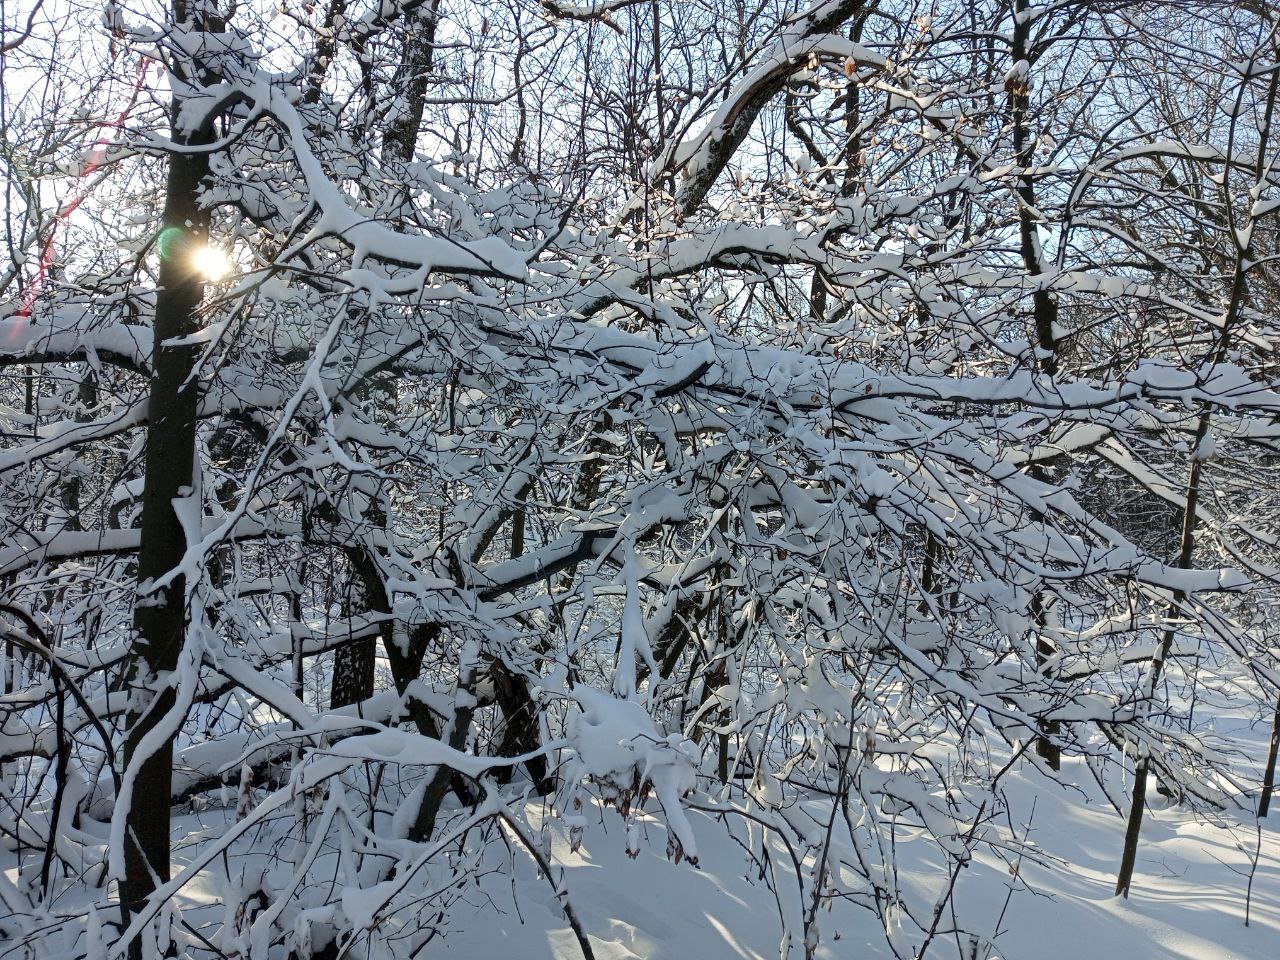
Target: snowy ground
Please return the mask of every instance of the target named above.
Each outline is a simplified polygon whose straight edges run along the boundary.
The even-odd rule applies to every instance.
[[[1257,960],[1280,957],[1280,823],[1276,817],[1264,829],[1250,907],[1250,927],[1244,927],[1247,874],[1256,836],[1251,827],[1219,828],[1191,822],[1152,793],[1153,807],[1146,820],[1132,898],[1126,901],[1112,897],[1124,821],[1105,803],[1085,802],[1065,790],[1033,790],[1024,780],[1014,787],[1021,805],[1035,799],[1034,835],[1045,854],[1065,861],[1050,868],[1023,862],[1022,878],[1035,894],[1020,887],[1002,913],[1012,879],[1003,863],[977,862],[960,876],[958,906],[972,920],[986,913],[998,950],[990,960],[1158,960]],[[663,856],[666,832],[656,820],[646,820],[650,843],[634,862],[626,857],[623,822],[608,810],[593,825],[579,854],[570,853],[566,837],[555,845],[556,859],[567,867],[567,886],[599,960],[684,960],[689,957],[776,960],[783,931],[774,895],[762,884],[747,882],[748,860],[722,827],[703,815],[694,815],[702,868],[671,864]],[[549,886],[528,868],[519,871],[514,903],[507,880],[496,878],[487,887],[505,916],[477,909],[471,922],[460,907],[441,955],[472,960],[501,957],[548,960],[580,956]],[[824,940],[817,955],[826,959],[891,957],[874,916],[838,905],[820,920]],[[923,870],[906,871],[907,882],[935,887],[946,879]],[[790,921],[799,928],[795,888],[781,892]],[[956,957],[955,941],[936,943],[930,954]],[[1069,763],[1063,779],[1073,779]]]
[[[1016,835],[1031,837],[1044,859],[1023,859],[1017,880],[1003,861],[983,855],[960,874],[955,905],[969,928],[986,933],[996,951],[974,955],[966,943],[940,938],[930,946],[928,957],[968,960],[1271,960],[1280,957],[1280,805],[1259,832],[1246,811],[1237,811],[1214,824],[1196,820],[1151,790],[1132,896],[1128,901],[1112,897],[1124,823],[1080,761],[1068,759],[1058,786],[1028,768],[1013,771],[1005,787]],[[763,883],[744,848],[745,823],[734,817],[722,824],[706,813],[690,812],[700,860],[698,867],[668,861],[665,819],[640,814],[642,841],[638,858],[627,856],[626,826],[613,808],[586,807],[587,830],[576,853],[562,822],[548,821],[553,863],[565,870],[565,884],[598,960],[797,960],[802,956],[799,894],[789,877],[776,893]],[[563,960],[582,956],[551,886],[519,846],[507,858],[491,856],[479,887],[451,907],[447,933],[416,956],[460,960]],[[820,913],[821,945],[816,955],[825,960],[875,960],[894,956],[876,917],[843,902]],[[931,903],[948,878],[923,858],[932,845],[903,827],[898,850],[900,881],[918,903]],[[183,916],[212,937],[224,917],[218,880],[208,874],[186,888],[181,899]],[[217,837],[233,816],[234,803],[174,818],[175,853],[181,859],[199,837]],[[535,800],[524,811],[534,834],[543,826],[544,806]],[[286,845],[254,849],[267,869]],[[779,950],[789,928],[793,947],[789,955]],[[1261,757],[1261,731],[1253,732],[1251,745]],[[915,944],[904,940],[902,956],[910,957]],[[1248,875],[1257,850],[1251,896]]]

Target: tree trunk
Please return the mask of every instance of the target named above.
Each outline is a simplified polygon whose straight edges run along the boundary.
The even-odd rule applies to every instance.
[[[1273,721],[1267,762],[1264,776],[1262,793],[1258,810],[1258,818],[1265,818],[1268,814],[1270,802],[1274,787],[1278,750],[1280,750],[1280,702],[1278,702]]]
[[[1145,804],[1146,788],[1150,770],[1150,757],[1142,757],[1137,762],[1134,785],[1115,894],[1127,897],[1132,879]],[[1189,570],[1194,550],[1202,462],[1193,452],[1187,484],[1177,568]],[[1153,661],[1147,692],[1148,698],[1154,697],[1175,636],[1174,627],[1168,627],[1163,633],[1160,646]],[[1200,416],[1193,450],[1198,452],[1211,426],[1211,414],[1206,410]],[[1186,594],[1177,591],[1169,608],[1168,615],[1171,622],[1178,616],[1180,606],[1186,599]]]
[[[335,650],[330,690],[330,710],[362,702],[373,695],[376,655],[376,637],[370,637],[353,640]],[[353,569],[346,583],[346,591],[341,604],[342,616],[349,619],[368,612],[387,613],[386,603],[379,603],[370,595],[362,577]]]
[[[1010,98],[1015,161],[1023,173],[1018,176],[1017,191],[1020,249],[1024,265],[1030,273],[1040,274],[1044,268],[1042,253],[1037,233],[1037,201],[1033,178],[1025,173],[1033,164],[1034,139],[1030,129],[1030,77],[1024,80],[1015,80],[1006,85]],[[1055,297],[1044,289],[1033,292],[1034,341],[1041,353],[1037,366],[1048,377],[1056,376],[1059,364],[1059,347],[1056,328],[1058,306]],[[1038,592],[1031,603],[1037,669],[1043,671],[1050,658],[1056,653],[1055,645],[1043,635],[1047,622],[1042,593]],[[1027,0],[1016,0],[1011,55],[1015,62],[1030,62],[1033,56],[1029,46],[1030,20],[1025,17]],[[1035,740],[1035,752],[1055,771],[1061,767],[1061,748],[1053,741],[1060,729],[1057,721],[1040,721],[1038,728],[1041,735]],[[1047,472],[1041,464],[1033,464],[1028,472],[1034,479],[1048,482]],[[1044,519],[1038,515],[1033,518],[1038,522]]]
[[[185,577],[177,576],[158,589],[153,583],[180,565],[188,543],[173,502],[192,493],[196,450],[196,419],[199,385],[192,376],[199,347],[167,342],[196,332],[204,282],[191,264],[191,252],[208,242],[210,216],[198,203],[198,186],[209,170],[207,155],[176,152],[170,156],[160,246],[161,259],[153,328],[153,368],[150,390],[138,566],[138,593],[134,613],[135,638],[129,669],[130,697],[125,744],[125,769],[136,770],[130,806],[126,814],[125,874],[119,889],[124,913],[136,913],[158,886],[170,879],[170,808],[173,736],[162,736],[159,743],[143,747],[146,739],[175,705],[175,689],[166,676],[177,667],[187,624]],[[175,99],[172,109],[175,142],[190,144],[209,143],[207,133],[185,137],[175,124],[181,104]],[[174,21],[182,23],[189,15],[185,0],[175,0]],[[142,937],[129,943],[129,960],[142,960]]]
[[[83,478],[86,465],[78,462],[69,465],[69,476],[64,483],[61,493],[61,501],[65,513],[64,530],[81,531],[86,529],[82,514],[81,496],[83,488]],[[90,411],[97,406],[97,374],[91,369],[87,369],[81,377],[77,394],[79,405],[74,418],[81,423],[91,419]]]
[[[1253,264],[1255,214],[1250,212],[1249,230],[1231,229],[1237,252],[1232,281],[1215,345],[1208,359],[1214,366],[1227,359],[1234,325],[1246,301],[1248,289],[1248,271]],[[1202,468],[1204,461],[1201,453],[1209,436],[1212,422],[1212,408],[1205,406],[1198,419],[1185,497],[1178,564],[1179,568],[1190,569],[1195,543],[1194,538],[1200,501]],[[1145,789],[1150,760],[1144,757],[1139,763],[1115,894],[1128,897],[1135,862],[1145,799]],[[1280,91],[1280,74],[1273,73],[1269,81],[1264,113],[1253,168],[1255,184],[1262,183],[1269,168],[1267,157],[1277,96]],[[1172,646],[1175,630],[1171,627],[1165,631],[1152,668],[1148,695],[1153,697],[1164,664]],[[1173,621],[1187,595],[1176,591],[1168,613]],[[1229,190],[1228,174],[1224,171],[1220,184],[1228,210],[1233,199]]]

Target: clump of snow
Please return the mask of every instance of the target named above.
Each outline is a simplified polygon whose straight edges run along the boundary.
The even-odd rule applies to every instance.
[[[648,713],[636,701],[619,699],[594,688],[579,685],[567,694],[579,707],[567,717],[567,737],[573,757],[568,778],[571,783],[586,779],[596,784],[603,800],[616,806],[624,817],[641,804],[651,788],[660,803],[673,836],[672,857],[697,863],[697,843],[680,800],[695,789],[696,781],[695,753],[692,743],[678,734],[663,734]]]

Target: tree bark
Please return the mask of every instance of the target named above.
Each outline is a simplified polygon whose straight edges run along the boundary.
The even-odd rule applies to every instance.
[[[1037,201],[1033,177],[1027,173],[1034,161],[1034,143],[1029,124],[1030,100],[1029,68],[1027,79],[1012,81],[1007,87],[1009,93],[1015,161],[1020,171],[1016,187],[1018,211],[1020,250],[1025,269],[1034,274],[1043,274],[1043,257],[1037,232]],[[1033,293],[1032,303],[1033,309],[1034,341],[1040,353],[1036,366],[1048,377],[1055,377],[1059,366],[1059,346],[1056,327],[1058,307],[1055,297],[1041,288]],[[1056,651],[1055,646],[1043,635],[1047,622],[1043,593],[1037,592],[1031,604],[1037,669],[1042,671]],[[1031,63],[1034,55],[1029,46],[1030,21],[1026,17],[1027,0],[1014,0],[1015,21],[1012,37],[1011,54],[1014,61]],[[1059,722],[1042,720],[1037,727],[1040,733],[1035,742],[1035,752],[1053,771],[1061,768],[1061,749],[1053,739],[1060,731]],[[1041,464],[1033,464],[1028,472],[1036,480],[1048,482],[1048,474]],[[1036,514],[1037,523],[1044,518]]]
[[[1144,756],[1137,761],[1132,797],[1115,891],[1115,895],[1128,897],[1135,865],[1150,769],[1150,759]],[[1199,505],[1200,483],[1202,461],[1193,456],[1188,477],[1180,549],[1177,566],[1182,569],[1190,568],[1195,540],[1196,517]],[[1165,662],[1172,647],[1176,630],[1170,627],[1164,631],[1159,649],[1153,663],[1147,692],[1149,697],[1154,697]],[[1200,417],[1194,449],[1198,450],[1208,432],[1211,421],[1210,413],[1206,410]],[[1176,592],[1167,614],[1171,621],[1177,616],[1180,606],[1186,599],[1186,593]]]
[[[196,333],[204,282],[191,263],[191,252],[208,242],[210,215],[198,202],[199,185],[210,169],[207,154],[175,152],[169,158],[160,250],[161,258],[153,327],[153,369],[150,387],[138,567],[138,589],[133,621],[136,632],[129,669],[130,699],[124,752],[126,769],[136,770],[130,807],[126,814],[125,875],[120,884],[121,907],[128,916],[139,910],[158,885],[170,880],[170,804],[174,738],[165,736],[154,747],[143,744],[175,705],[177,694],[167,675],[176,669],[187,633],[186,579],[178,575],[158,589],[154,583],[180,565],[188,543],[173,502],[193,493],[199,384],[193,374],[198,348],[194,345],[174,345],[170,341]],[[171,110],[174,141],[185,146],[209,142],[208,131],[186,136],[176,123],[181,104],[176,97]],[[191,16],[185,0],[175,0],[172,14],[177,24]],[[128,946],[130,960],[142,960],[142,938],[135,938]]]
[[[371,636],[344,644],[335,650],[330,689],[330,710],[337,709],[364,701],[373,695],[376,657],[376,639]],[[367,612],[389,612],[386,603],[379,604],[369,593],[362,577],[354,569],[347,580],[341,607],[343,617],[351,618]]]
[[[1278,703],[1273,721],[1267,762],[1263,780],[1263,787],[1258,812],[1258,817],[1263,819],[1267,816],[1274,787],[1277,762],[1277,755],[1280,750],[1280,703]]]

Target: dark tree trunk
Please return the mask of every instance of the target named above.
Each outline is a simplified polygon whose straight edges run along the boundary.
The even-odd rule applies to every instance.
[[[503,716],[503,734],[496,753],[502,756],[511,756],[532,753],[541,746],[539,731],[539,714],[524,677],[511,671],[501,661],[494,661],[489,668],[494,685],[496,702]],[[540,756],[527,761],[525,765],[534,783],[536,792],[543,795],[550,793],[554,785],[548,771],[545,757]],[[510,780],[512,768],[504,768],[498,775],[500,783]]]
[[[373,695],[376,654],[376,638],[371,636],[347,642],[335,651],[330,690],[330,709],[337,709],[364,701]],[[349,619],[367,612],[387,613],[387,603],[371,596],[363,578],[353,569],[346,586],[346,593],[341,604],[342,616]]]
[[[1210,433],[1213,408],[1203,404],[1196,430],[1184,503],[1178,564],[1181,569],[1190,569],[1195,546],[1195,534],[1201,491],[1201,477],[1204,461],[1200,454]],[[1254,256],[1254,243],[1252,229],[1242,241],[1239,230],[1234,230],[1236,256],[1231,287],[1214,348],[1208,359],[1214,365],[1222,363],[1228,358],[1233,328],[1246,302],[1248,290],[1248,271]],[[1130,889],[1140,833],[1145,799],[1145,788],[1150,761],[1148,756],[1139,761],[1129,819],[1115,893],[1127,897]],[[1253,170],[1257,182],[1262,182],[1267,166],[1267,151],[1280,84],[1280,73],[1273,73],[1269,80],[1264,112]],[[1152,670],[1148,695],[1154,697],[1161,672],[1170,652],[1174,637],[1174,629],[1171,625],[1164,633]],[[1186,595],[1178,590],[1175,594],[1167,616],[1171,623],[1175,623]]]
[[[126,820],[125,875],[119,888],[124,913],[136,913],[159,885],[170,879],[170,808],[173,737],[165,736],[144,751],[143,742],[175,705],[175,690],[164,676],[177,667],[184,642],[187,619],[185,579],[179,575],[158,589],[153,583],[179,566],[188,545],[173,502],[192,492],[199,385],[192,376],[198,347],[166,343],[196,332],[204,283],[191,264],[191,252],[208,242],[210,216],[198,203],[198,186],[210,169],[206,154],[173,153],[169,159],[160,253],[161,259],[153,328],[153,369],[150,392],[138,566],[138,593],[134,614],[135,639],[130,662],[130,703],[125,749],[125,766],[137,770]],[[207,135],[185,136],[175,127],[174,140],[190,144],[209,143]],[[179,0],[174,5],[175,22],[188,19],[187,4]],[[128,947],[131,960],[142,958],[141,938],[135,938]],[[172,115],[176,118],[180,105],[175,101]]]
[[[335,651],[330,693],[330,709],[337,709],[364,701],[372,696],[374,688],[374,670],[376,654],[375,638],[370,637],[349,642]]]
[[[1055,297],[1047,291],[1038,290],[1033,293],[1033,321],[1036,345],[1042,352],[1038,365],[1041,371],[1051,378],[1057,374],[1059,365],[1059,346],[1057,335],[1058,306]],[[1032,176],[1020,174],[1017,186],[1020,248],[1024,266],[1034,273],[1042,273],[1044,266],[1037,234],[1037,200]],[[1033,165],[1034,139],[1029,128],[1030,77],[1011,81],[1006,85],[1010,96],[1013,143],[1016,162],[1024,172]],[[1042,671],[1056,651],[1055,646],[1044,635],[1046,620],[1043,595],[1037,593],[1031,605],[1037,668]],[[1031,62],[1035,56],[1029,45],[1030,20],[1024,16],[1028,0],[1016,0],[1011,55],[1015,62]],[[1055,771],[1061,767],[1061,749],[1054,740],[1060,731],[1057,721],[1041,721],[1038,728],[1041,735],[1035,741],[1035,752]],[[1033,464],[1028,472],[1035,480],[1048,481],[1047,472],[1042,465]],[[1038,514],[1033,518],[1039,521],[1043,518]]]
[[[70,475],[62,488],[61,497],[63,507],[66,513],[65,529],[73,531],[81,531],[85,529],[82,513],[81,496],[83,488],[83,464],[78,463],[70,465]],[[75,414],[76,421],[87,422],[91,417],[90,411],[97,405],[97,374],[91,369],[85,371],[81,378],[78,390],[79,406]]]
[[[392,622],[387,621],[380,634],[397,691],[403,696],[412,682],[419,678],[427,648],[439,634],[439,627],[433,623],[412,630],[404,651],[394,642]],[[432,835],[440,806],[451,785],[463,797],[467,796],[466,790],[451,769],[443,767],[436,769],[410,827],[408,838],[416,843],[426,841]],[[352,576],[362,587],[369,611],[389,612],[390,601],[374,557],[362,548],[352,546],[346,550],[352,569]],[[440,740],[440,729],[430,710],[415,698],[410,698],[408,705],[410,714],[421,735]],[[459,710],[449,740],[451,746],[462,750],[470,727],[472,710]]]
[[[1258,817],[1263,819],[1267,816],[1274,787],[1277,762],[1277,755],[1280,750],[1280,702],[1278,702],[1272,728],[1267,762],[1263,780],[1263,787],[1258,812]]]
[[[1146,788],[1151,765],[1149,756],[1137,760],[1131,803],[1115,891],[1115,895],[1128,897],[1132,881],[1145,806]],[[1194,550],[1202,461],[1193,455],[1188,475],[1182,522],[1180,547],[1177,565],[1179,569],[1190,569]],[[1176,630],[1171,626],[1165,629],[1153,663],[1147,694],[1154,699],[1165,662],[1170,654]],[[1206,410],[1200,415],[1193,450],[1199,450],[1210,428],[1211,414]],[[1170,622],[1175,623],[1187,595],[1176,591],[1167,615]]]

